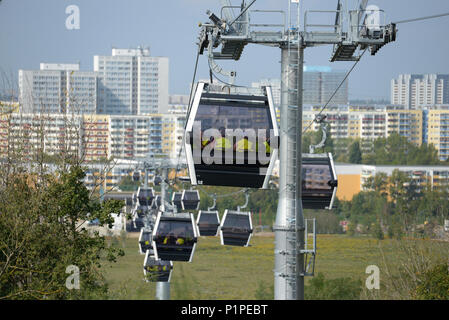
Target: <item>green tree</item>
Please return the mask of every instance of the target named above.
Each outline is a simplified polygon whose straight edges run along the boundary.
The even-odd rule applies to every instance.
[[[356,142],[352,143],[349,149],[349,152],[348,159],[350,163],[359,164],[363,163],[362,162],[362,152],[360,146],[360,142],[358,141],[354,141]]]
[[[392,133],[388,138],[379,138],[373,141],[373,146],[371,152],[363,154],[363,163],[367,164],[386,165],[431,165],[440,164],[437,151],[433,145],[423,144],[419,147],[414,144],[409,142],[407,138],[396,133]]]
[[[80,166],[73,166],[67,171],[59,171],[57,175],[46,174],[39,176],[26,173],[11,177],[7,184],[1,185],[0,196],[1,209],[0,220],[0,298],[13,299],[83,299],[107,297],[107,286],[100,271],[102,257],[114,262],[117,256],[122,256],[124,251],[108,247],[104,238],[97,233],[92,234],[83,228],[83,221],[98,218],[101,223],[113,223],[109,213],[119,212],[123,204],[118,201],[106,202],[102,204],[90,200],[88,191],[83,182],[84,172]],[[80,269],[80,290],[70,290],[66,287],[67,267],[73,265]]]
[[[118,186],[120,190],[124,191],[125,192],[131,192],[137,191],[138,187],[142,184],[141,183],[140,181],[133,181],[132,177],[127,176],[122,179],[121,180]]]

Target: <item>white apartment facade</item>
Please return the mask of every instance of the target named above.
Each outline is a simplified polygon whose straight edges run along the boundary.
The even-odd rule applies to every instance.
[[[97,75],[93,72],[87,72],[79,71],[79,64],[60,64],[40,63],[40,70],[19,70],[19,102],[24,113],[42,113],[46,114],[63,113],[88,114],[96,112],[97,85]]]
[[[417,74],[402,74],[396,79],[391,79],[391,103],[394,105],[400,105],[410,109],[421,108],[419,107],[440,105],[449,103],[449,74],[425,74],[421,75]]]
[[[97,113],[102,114],[118,114],[137,115],[164,113],[168,108],[169,64],[169,59],[166,57],[152,57],[148,48],[140,48],[134,49],[112,49],[112,56],[94,56],[94,71],[99,73],[97,108]]]

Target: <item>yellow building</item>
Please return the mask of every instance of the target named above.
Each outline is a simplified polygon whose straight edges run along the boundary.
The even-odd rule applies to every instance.
[[[19,104],[18,102],[0,101],[0,112],[1,114],[8,113],[18,112],[19,110]]]
[[[382,166],[366,165],[344,164],[336,164],[335,169],[338,179],[338,185],[336,194],[338,199],[347,201],[352,199],[356,194],[362,191],[366,191],[363,187],[368,178],[373,177],[379,173],[384,173],[390,177],[394,170],[398,170],[405,173],[416,186],[423,187],[429,186],[432,188],[437,188],[441,186],[447,187],[449,183],[449,166]]]
[[[423,134],[424,114],[423,110],[406,110],[401,107],[389,106],[372,107],[368,106],[347,106],[343,107],[326,109],[323,113],[326,116],[326,120],[329,124],[331,136],[335,139],[360,139],[363,141],[362,148],[369,148],[370,142],[378,138],[387,137],[393,133],[397,133],[408,138],[408,140],[418,146],[422,144],[424,140]],[[303,111],[303,127],[309,129],[306,131],[314,131],[319,130],[319,124],[312,123],[318,113],[321,109],[318,107],[313,107]]]
[[[414,145],[420,146],[423,142],[423,110],[415,110],[393,109],[387,108],[386,112],[387,128],[387,135],[391,135],[393,133],[397,133],[402,136],[407,137],[410,142],[416,144]]]
[[[441,160],[446,160],[449,156],[449,107],[439,107],[437,108],[431,108],[428,113],[427,126],[427,132],[428,136],[427,140],[428,144],[433,144],[438,151],[438,154]]]

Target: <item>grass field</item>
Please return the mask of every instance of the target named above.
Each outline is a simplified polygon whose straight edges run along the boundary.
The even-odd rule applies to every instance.
[[[174,262],[174,269],[171,281],[171,299],[255,299],[257,290],[262,285],[268,290],[273,284],[274,252],[274,236],[270,235],[260,236],[255,235],[251,240],[251,246],[246,248],[226,246],[221,246],[218,238],[200,238],[192,263]],[[382,258],[378,245],[378,240],[362,237],[350,237],[343,235],[319,235],[317,239],[317,253],[315,274],[322,273],[328,278],[336,278],[347,277],[364,280],[367,276],[365,272],[367,266],[372,265],[382,266]],[[117,263],[104,263],[105,275],[111,290],[113,299],[155,299],[155,283],[144,283],[142,268],[144,257],[138,253],[137,239],[129,237],[124,240],[116,240],[116,245],[122,246],[125,251],[125,256],[119,259]],[[396,254],[389,245],[389,240],[382,240],[382,246],[386,255]]]

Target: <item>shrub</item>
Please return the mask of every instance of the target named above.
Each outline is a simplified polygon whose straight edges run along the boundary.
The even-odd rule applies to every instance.
[[[305,298],[308,300],[356,300],[360,299],[360,294],[362,290],[362,284],[361,280],[355,280],[350,278],[346,278],[326,279],[323,273],[319,273],[316,277],[312,278],[308,284],[305,289]]]
[[[421,283],[417,286],[413,295],[416,299],[425,300],[449,300],[449,268],[448,264],[444,263],[436,266],[421,275]]]

